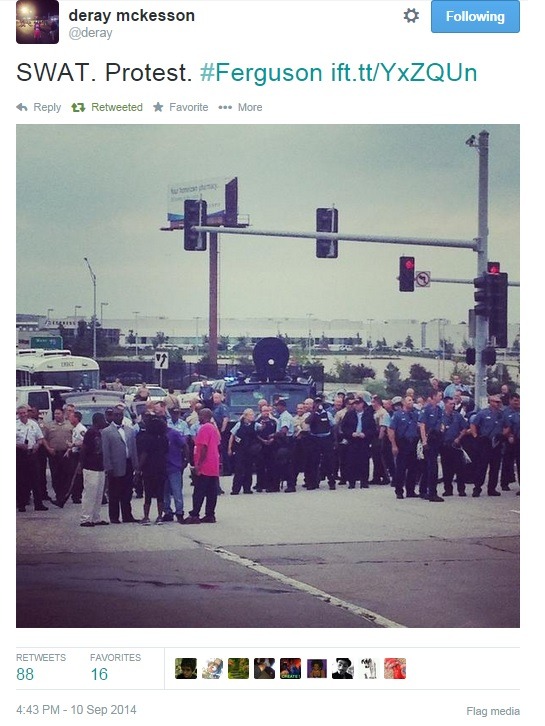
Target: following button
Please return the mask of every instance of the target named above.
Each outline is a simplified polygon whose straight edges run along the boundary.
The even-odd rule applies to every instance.
[[[432,19],[431,30],[435,33],[518,33],[520,29],[520,5],[518,0],[495,0],[491,2],[484,2],[480,0],[467,1],[461,0],[432,0]]]

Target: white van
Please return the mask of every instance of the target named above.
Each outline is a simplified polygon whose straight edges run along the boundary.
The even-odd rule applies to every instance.
[[[59,386],[18,386],[16,389],[16,408],[22,405],[26,405],[38,409],[41,421],[48,422],[52,420],[52,413],[54,406],[63,405],[62,395],[73,390],[69,387]]]

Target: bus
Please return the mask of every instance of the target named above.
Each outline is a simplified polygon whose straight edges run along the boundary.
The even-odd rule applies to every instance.
[[[16,386],[64,386],[76,390],[98,389],[100,384],[98,363],[93,359],[81,356],[73,356],[69,350],[19,349],[16,353]]]

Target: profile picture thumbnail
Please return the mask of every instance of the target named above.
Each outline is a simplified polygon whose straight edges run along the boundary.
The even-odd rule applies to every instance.
[[[249,658],[228,658],[228,679],[248,679],[250,666]]]
[[[274,658],[254,658],[254,679],[259,679],[263,680],[270,679],[274,679],[276,674],[274,666],[275,660]]]
[[[207,659],[204,664],[202,670],[202,678],[209,679],[217,679],[221,677],[223,670],[223,659],[215,657]]]
[[[406,658],[384,658],[384,679],[406,679]]]
[[[280,679],[301,679],[301,658],[280,658],[280,666],[279,675]]]
[[[17,0],[16,5],[16,42],[20,44],[57,44],[59,39],[59,0]]]
[[[371,658],[364,658],[361,660],[362,674],[363,679],[377,679],[377,665],[375,660]]]
[[[332,669],[331,679],[353,679],[354,675],[354,667],[352,663],[351,659],[344,657],[337,657],[334,663],[334,667]]]
[[[307,678],[327,678],[327,659],[308,659],[307,662]]]
[[[197,678],[197,658],[175,658],[175,679],[188,680]]]

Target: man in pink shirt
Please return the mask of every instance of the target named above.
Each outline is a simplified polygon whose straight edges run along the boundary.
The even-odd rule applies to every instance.
[[[182,524],[216,523],[215,510],[219,485],[220,459],[219,453],[220,435],[218,428],[212,421],[213,415],[211,409],[203,408],[198,413],[200,425],[195,439],[194,456],[194,471],[196,476],[193,497],[193,508],[190,512],[188,517],[182,521]],[[206,498],[205,516],[200,519],[200,510]]]

